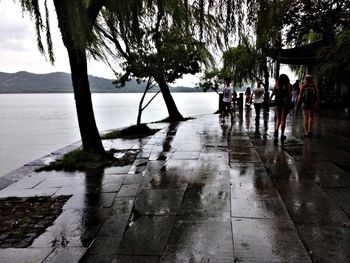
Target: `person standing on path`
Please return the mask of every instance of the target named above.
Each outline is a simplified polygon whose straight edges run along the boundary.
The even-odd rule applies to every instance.
[[[281,74],[278,79],[270,97],[270,105],[271,103],[272,97],[275,96],[275,113],[277,118],[276,123],[274,135],[274,139],[278,139],[279,128],[281,128],[281,142],[282,142],[287,138],[284,134],[286,123],[286,118],[288,114],[290,108],[291,96],[291,87],[289,77],[285,74]]]
[[[293,109],[296,109],[297,105],[297,101],[300,91],[299,84],[299,80],[295,80],[297,81],[292,85],[291,94],[292,95],[291,100],[293,105]]]
[[[262,82],[261,80],[257,80],[257,85],[252,91],[252,95],[249,103],[251,104],[254,97],[254,106],[256,114],[256,116],[255,121],[258,122],[260,118],[260,113],[262,105],[264,98],[265,91],[264,88],[261,87]]]
[[[303,137],[311,137],[313,136],[312,127],[313,129],[314,116],[314,112],[318,109],[320,101],[319,95],[319,91],[316,84],[314,83],[313,76],[309,75],[306,75],[298,98],[297,105],[300,106],[300,103],[303,111],[304,127],[304,133]]]
[[[233,117],[231,105],[232,99],[233,89],[231,85],[231,79],[229,78],[225,78],[224,82],[223,97],[222,102],[223,100],[223,110],[221,116],[224,117],[228,116],[228,114],[230,114],[232,119]]]
[[[245,105],[247,109],[250,109],[251,103],[250,105],[251,97],[251,88],[249,87],[248,86],[245,92]]]

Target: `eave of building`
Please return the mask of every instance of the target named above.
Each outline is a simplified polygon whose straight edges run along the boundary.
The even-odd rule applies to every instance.
[[[299,46],[294,48],[274,50],[270,50],[271,57],[276,60],[283,64],[302,65],[313,65],[317,64],[319,60],[318,51],[321,48],[325,46],[325,42],[322,40],[318,41],[316,41],[306,45]]]

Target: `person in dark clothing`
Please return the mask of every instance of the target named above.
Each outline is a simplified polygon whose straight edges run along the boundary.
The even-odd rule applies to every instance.
[[[281,74],[279,77],[273,90],[270,97],[270,104],[273,97],[274,95],[275,97],[275,113],[277,118],[276,123],[274,135],[275,139],[277,139],[278,138],[279,128],[281,128],[281,139],[282,143],[286,138],[284,134],[286,123],[286,118],[288,114],[290,108],[291,94],[291,87],[289,77],[285,74]]]
[[[296,108],[297,104],[297,100],[300,92],[299,81],[300,80],[296,80],[296,82],[292,85],[291,92],[291,100],[293,108]]]
[[[250,102],[252,93],[251,92],[251,88],[249,87],[248,86],[245,92],[245,104],[246,108],[249,108],[249,110],[251,105]]]
[[[345,112],[345,117],[349,117],[350,105],[350,93],[348,89],[342,96],[342,100]]]

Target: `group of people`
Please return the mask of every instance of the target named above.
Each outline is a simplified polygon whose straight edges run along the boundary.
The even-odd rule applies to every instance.
[[[286,74],[281,74],[278,78],[269,99],[270,106],[273,97],[275,97],[274,104],[275,105],[276,121],[274,134],[274,138],[277,140],[279,136],[279,130],[281,133],[280,138],[282,142],[286,139],[285,133],[286,119],[289,112],[297,107],[301,107],[303,111],[303,116],[304,132],[303,137],[313,137],[313,132],[314,112],[319,106],[320,101],[318,88],[311,75],[306,75],[304,81],[300,89],[298,80],[295,84],[291,85],[289,78]],[[246,90],[246,105],[251,105],[253,100],[256,113],[256,121],[259,121],[260,112],[264,101],[265,91],[261,80],[258,80],[256,85],[248,95]],[[231,85],[231,79],[227,78],[225,80],[223,95],[223,110],[222,114],[226,114],[230,112],[232,117],[231,107],[234,91]]]
[[[313,137],[313,131],[312,131],[314,119],[314,112],[319,106],[320,101],[318,88],[311,75],[306,75],[304,81],[304,82],[301,86],[299,94],[298,93],[299,90],[297,85],[291,85],[288,76],[285,74],[281,74],[278,79],[269,99],[270,103],[274,95],[275,97],[276,125],[274,135],[275,139],[278,139],[280,129],[281,133],[281,141],[285,141],[286,137],[284,133],[286,125],[286,118],[290,110],[296,107],[301,107],[303,111],[303,118],[304,132],[303,137]]]
[[[225,78],[224,83],[223,95],[222,100],[222,110],[221,115],[224,116],[228,116],[229,113],[231,116],[231,118],[233,118],[232,111],[232,103],[236,103],[235,102],[237,95],[236,91],[234,91],[231,85],[231,79],[229,78]]]

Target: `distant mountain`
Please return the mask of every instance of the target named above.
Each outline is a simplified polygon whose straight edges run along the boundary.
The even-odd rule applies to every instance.
[[[35,74],[23,71],[15,73],[6,73],[0,72],[0,93],[68,93],[73,92],[70,73],[57,72],[45,74]],[[117,88],[112,84],[113,80],[93,76],[89,75],[89,80],[91,92],[96,93],[136,93],[144,91],[145,83],[138,84],[134,79],[126,83],[125,87]],[[200,89],[185,87],[172,87],[170,92],[200,92]],[[158,90],[158,87],[154,87],[154,92]]]

